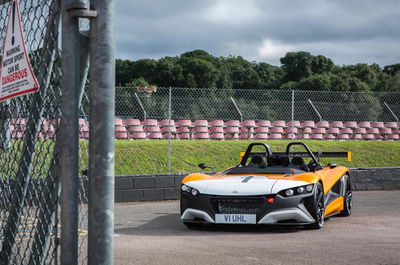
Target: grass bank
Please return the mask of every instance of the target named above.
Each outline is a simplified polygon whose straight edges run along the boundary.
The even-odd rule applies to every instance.
[[[172,141],[171,160],[171,172],[178,172],[182,173],[191,172],[198,172],[197,164],[201,162],[214,167],[219,171],[239,163],[239,153],[245,151],[248,144],[255,141]],[[334,159],[324,159],[322,163],[332,162],[349,167],[383,167],[400,166],[400,141],[391,142],[375,141],[303,141],[310,147],[312,151],[351,151],[353,154],[353,161],[349,162],[345,159],[338,158]],[[166,173],[168,172],[168,141],[164,140],[157,140],[153,141],[145,140],[142,141],[116,140],[116,175]],[[272,141],[266,141],[270,146],[273,151],[283,152],[290,140],[276,140]]]

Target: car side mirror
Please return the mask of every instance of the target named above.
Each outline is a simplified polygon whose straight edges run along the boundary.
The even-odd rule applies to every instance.
[[[333,168],[337,167],[337,164],[333,163],[328,163],[327,165],[328,167]]]
[[[204,163],[200,163],[199,165],[198,163],[198,167],[202,169],[208,168],[207,167]]]

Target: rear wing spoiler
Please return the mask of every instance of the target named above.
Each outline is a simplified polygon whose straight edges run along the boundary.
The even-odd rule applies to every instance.
[[[350,163],[352,160],[352,152],[312,152],[313,155],[318,158],[324,157],[341,158],[346,158]],[[290,155],[295,156],[306,157],[310,157],[310,154],[307,152],[291,152]],[[261,156],[265,156],[265,152],[253,152],[255,153],[250,153],[250,156],[254,156],[257,155]],[[285,155],[287,153],[285,152],[274,152],[273,154],[281,155]],[[245,152],[241,152],[240,155],[240,161],[242,160],[245,154]]]

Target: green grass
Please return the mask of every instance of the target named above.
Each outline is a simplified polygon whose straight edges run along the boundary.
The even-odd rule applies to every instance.
[[[255,141],[172,141],[171,162],[171,171],[176,173],[197,172],[201,170],[196,166],[201,162],[214,167],[219,171],[239,163],[239,158],[240,152],[244,152],[249,143]],[[310,147],[312,151],[351,151],[353,154],[353,161],[349,162],[344,158],[323,159],[322,163],[332,162],[349,167],[381,167],[400,166],[400,141],[391,142],[371,141],[303,141]],[[131,141],[117,140],[115,148],[116,150],[116,175],[138,174],[164,173],[168,172],[168,162],[167,158],[168,150],[168,141],[163,140],[159,141],[153,141],[143,140]],[[276,140],[272,141],[266,141],[270,146],[273,151],[283,152],[290,140]]]

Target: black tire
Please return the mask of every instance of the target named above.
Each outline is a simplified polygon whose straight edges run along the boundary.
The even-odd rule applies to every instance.
[[[311,230],[312,229],[319,229],[323,227],[324,223],[324,216],[325,208],[324,199],[324,195],[321,183],[317,182],[315,186],[315,189],[313,198],[312,211],[311,213],[313,217],[316,221],[315,223],[310,225]]]
[[[183,222],[185,226],[189,229],[198,229],[202,227],[203,225],[202,223],[188,222]]]
[[[344,198],[344,208],[339,214],[339,216],[346,217],[351,215],[352,211],[352,190],[349,176],[347,176],[347,179],[345,184],[346,186]]]

